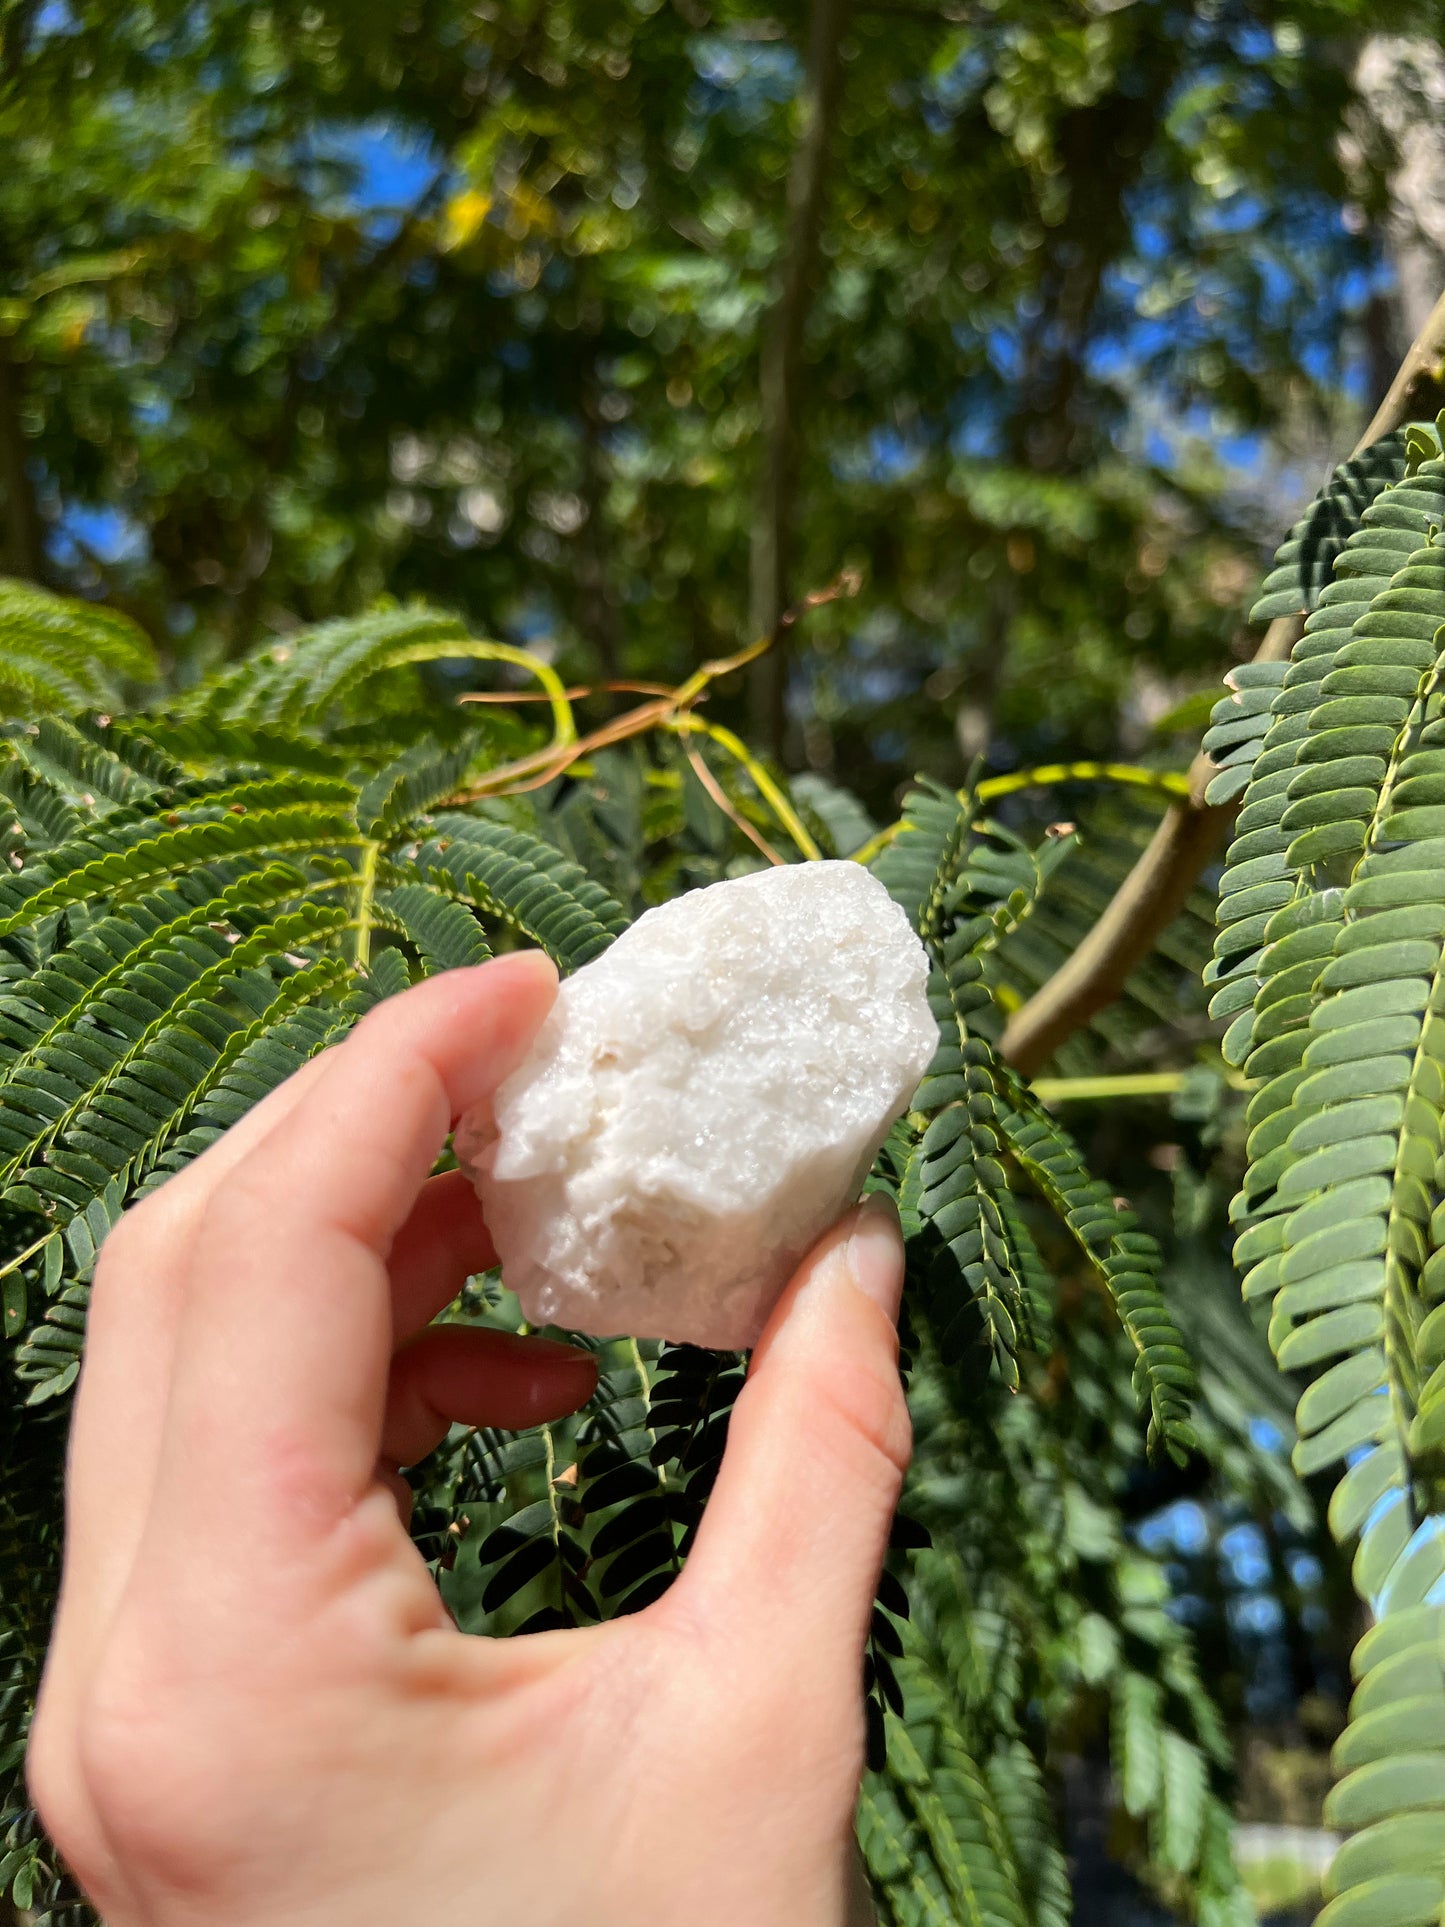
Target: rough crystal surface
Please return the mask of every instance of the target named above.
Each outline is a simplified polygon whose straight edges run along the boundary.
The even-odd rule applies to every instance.
[[[457,1149],[477,1180],[504,1274],[530,1320],[601,1334],[631,1333],[729,1349],[750,1346],[799,1258],[856,1194],[889,1127],[911,1098],[936,1049],[937,1031],[926,998],[927,957],[904,914],[870,873],[850,862],[812,862],[749,875],[688,894],[644,914],[608,951],[567,980],[527,1059],[497,1092],[491,1120],[462,1124]]]

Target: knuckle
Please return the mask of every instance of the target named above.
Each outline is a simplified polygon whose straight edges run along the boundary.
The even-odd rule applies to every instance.
[[[150,1246],[150,1231],[153,1214],[148,1211],[149,1200],[126,1212],[107,1233],[96,1260],[93,1287],[94,1297],[113,1298],[123,1291],[135,1271],[146,1262]]]
[[[179,1240],[185,1237],[190,1221],[188,1194],[173,1180],[130,1206],[106,1232],[96,1259],[93,1292],[117,1297],[145,1286],[161,1258],[174,1251]]]
[[[896,1484],[906,1471],[912,1457],[912,1425],[902,1384],[896,1370],[860,1363],[828,1380],[827,1395],[843,1426],[876,1462],[881,1476],[888,1484]]]
[[[251,1253],[263,1250],[274,1260],[279,1246],[277,1228],[294,1210],[299,1185],[294,1161],[267,1143],[248,1150],[233,1168],[225,1173],[203,1206],[200,1231],[203,1248],[209,1251]],[[211,1275],[213,1280],[222,1275],[219,1269]]]
[[[121,1861],[143,1876],[185,1886],[223,1859],[231,1844],[228,1817],[235,1799],[234,1761],[228,1758],[222,1722],[206,1720],[154,1674],[126,1679],[105,1673],[93,1686],[81,1710],[76,1740],[79,1774],[95,1812]]]
[[[911,1419],[900,1388],[887,1397],[877,1400],[860,1420],[858,1429],[868,1444],[886,1465],[892,1484],[896,1485],[906,1473],[911,1460],[913,1440]]]
[[[173,1257],[184,1234],[184,1221],[157,1196],[130,1208],[108,1232],[97,1255],[91,1288],[89,1328],[93,1340],[102,1340],[113,1320],[123,1321],[144,1309],[153,1313],[179,1289],[179,1274]]]
[[[50,1697],[43,1693],[31,1727],[26,1749],[25,1774],[30,1797],[49,1834],[68,1857],[74,1859],[73,1844],[81,1822],[82,1805],[76,1777],[71,1736],[63,1730],[58,1716],[51,1710]]]

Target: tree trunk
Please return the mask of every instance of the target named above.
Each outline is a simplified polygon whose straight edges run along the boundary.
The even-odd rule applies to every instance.
[[[1445,53],[1433,39],[1375,34],[1365,41],[1355,68],[1354,82],[1369,118],[1395,149],[1390,178],[1390,211],[1385,224],[1386,249],[1396,275],[1396,296],[1402,341],[1415,337],[1426,323],[1445,277]]]
[[[764,324],[759,365],[764,467],[752,541],[750,598],[751,631],[754,636],[773,635],[791,599],[791,574],[800,450],[799,421],[803,339],[817,261],[826,189],[827,162],[841,85],[840,41],[845,28],[848,0],[812,0],[806,68],[800,98],[801,124],[787,182],[787,231],[777,299]],[[750,694],[754,740],[778,756],[783,749],[787,668],[784,636],[753,667]]]
[[[579,593],[579,627],[596,652],[605,678],[614,680],[622,676],[622,632],[617,601],[610,581],[603,516],[608,480],[607,459],[601,438],[601,420],[598,410],[600,384],[596,363],[595,339],[582,376],[579,403],[581,427],[581,494],[587,515],[579,532],[576,576]]]
[[[3,539],[0,543],[0,564],[6,573],[36,581],[42,579],[44,560],[44,529],[28,467],[29,452],[22,425],[22,370],[14,358],[9,338],[0,333],[0,493],[3,497]]]

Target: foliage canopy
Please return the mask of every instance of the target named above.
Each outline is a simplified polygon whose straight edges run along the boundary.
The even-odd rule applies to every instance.
[[[11,163],[0,186],[0,455],[24,504],[7,521],[8,569],[129,605],[181,664],[242,652],[275,631],[362,612],[380,592],[457,606],[478,631],[518,642],[545,634],[575,674],[680,678],[772,624],[748,604],[759,473],[781,435],[800,451],[783,602],[850,564],[865,578],[857,607],[820,620],[794,670],[792,733],[820,769],[847,767],[877,808],[898,768],[948,774],[959,757],[947,698],[964,702],[965,755],[995,739],[1028,763],[1059,753],[1109,755],[1136,677],[1200,676],[1221,659],[1256,559],[1251,492],[1214,442],[1329,414],[1351,353],[1384,162],[1342,163],[1352,112],[1348,49],[1384,10],[1353,0],[1135,0],[1127,6],[853,4],[837,34],[835,120],[797,327],[808,380],[785,421],[759,391],[758,358],[790,266],[786,187],[801,124],[808,8],[569,0],[421,0],[406,8],[74,0],[6,13],[0,128]],[[1429,30],[1424,1],[1398,13]]]

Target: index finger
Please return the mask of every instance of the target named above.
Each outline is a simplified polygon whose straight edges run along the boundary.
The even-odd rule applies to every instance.
[[[202,1510],[228,1519],[228,1532],[259,1510],[277,1523],[291,1501],[300,1501],[308,1532],[346,1510],[372,1483],[394,1338],[387,1254],[456,1118],[488,1095],[522,1058],[556,995],[556,972],[542,954],[528,951],[436,977],[374,1010],[336,1052],[328,1070],[281,1121],[235,1165],[209,1199],[197,1234],[167,1416],[162,1482],[180,1481],[188,1514],[202,1494]]]

